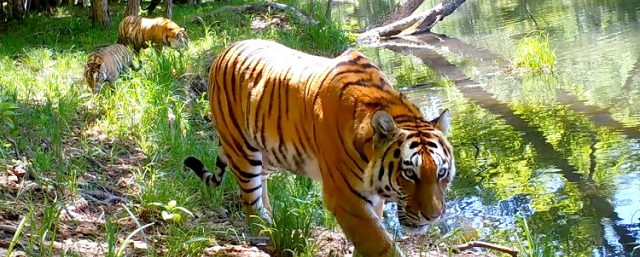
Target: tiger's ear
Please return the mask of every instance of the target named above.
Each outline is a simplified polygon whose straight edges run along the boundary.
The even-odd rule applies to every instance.
[[[394,138],[398,130],[396,126],[392,116],[388,112],[383,110],[378,110],[372,117],[371,125],[372,125],[376,138],[380,140],[385,140],[389,139]]]
[[[446,136],[447,136],[451,121],[451,117],[449,112],[446,108],[440,115],[439,117],[429,122],[431,123]]]

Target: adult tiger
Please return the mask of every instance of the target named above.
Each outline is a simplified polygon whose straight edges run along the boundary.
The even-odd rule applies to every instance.
[[[163,17],[153,18],[154,19],[144,18],[135,15],[131,15],[126,17],[120,22],[118,32],[118,43],[126,45],[132,45],[137,54],[141,49],[145,49],[149,47],[148,40],[156,44],[163,44],[175,48],[181,48],[187,45],[188,39],[186,29],[181,27],[171,20]]]
[[[397,201],[399,221],[407,233],[420,233],[426,230],[427,224],[439,218],[445,212],[445,190],[455,174],[453,150],[446,138],[446,132],[450,124],[450,115],[446,109],[437,119],[428,121],[414,105],[393,88],[383,73],[363,55],[354,50],[349,50],[333,59],[309,55],[270,41],[247,40],[235,43],[217,56],[210,69],[209,98],[214,124],[218,132],[220,140],[215,174],[210,173],[200,160],[194,157],[185,157],[184,164],[193,170],[207,185],[216,186],[222,182],[226,167],[230,167],[240,186],[240,192],[246,214],[256,214],[271,222],[269,199],[267,194],[266,175],[278,168],[283,168],[297,174],[305,175],[322,182],[325,204],[335,217],[346,235],[358,252],[366,256],[402,256],[381,222],[384,200]]]
[[[131,68],[134,70],[139,70],[139,67],[133,66],[132,53],[127,47],[121,44],[110,44],[89,55],[87,61],[84,75],[88,85],[96,93],[100,91],[101,85],[105,82],[113,83],[124,68]]]

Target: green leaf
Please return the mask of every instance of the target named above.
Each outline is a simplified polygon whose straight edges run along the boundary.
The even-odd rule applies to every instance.
[[[213,239],[208,238],[204,237],[197,237],[188,240],[184,242],[183,241],[183,245],[188,245],[195,242],[207,241],[211,241],[215,242],[215,240]]]
[[[176,222],[180,222],[181,218],[181,215],[179,214],[173,214],[173,221]]]

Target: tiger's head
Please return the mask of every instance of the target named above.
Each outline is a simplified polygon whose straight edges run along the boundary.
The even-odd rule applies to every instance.
[[[102,71],[101,67],[103,63],[103,58],[91,58],[95,56],[91,56],[87,64],[85,72],[85,78],[89,87],[95,92],[100,92],[100,85],[105,82],[106,78],[106,74]]]
[[[368,187],[375,192],[382,198],[397,202],[397,213],[404,232],[408,234],[422,233],[426,231],[428,223],[434,222],[445,213],[445,191],[455,175],[453,150],[446,138],[451,119],[448,110],[443,111],[438,118],[428,121],[421,117],[396,115],[396,119],[386,111],[381,110],[372,115],[371,125],[374,132],[373,143],[375,155],[367,170]]]
[[[166,44],[173,48],[179,49],[182,48],[186,47],[188,43],[188,38],[187,33],[185,28],[183,28],[172,22],[171,26],[168,27],[168,30],[166,34],[165,32],[164,39]]]

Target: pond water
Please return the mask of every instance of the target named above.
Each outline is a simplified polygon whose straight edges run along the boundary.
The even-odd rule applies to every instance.
[[[435,117],[443,108],[449,108],[455,119],[450,139],[455,148],[458,176],[450,188],[447,215],[438,227],[444,233],[459,229],[480,239],[508,245],[518,245],[517,239],[523,240],[522,226],[515,217],[524,217],[535,236],[544,236],[538,243],[549,245],[553,254],[560,256],[631,256],[640,241],[640,0],[527,0],[528,7],[539,25],[547,32],[556,55],[555,74],[513,76],[503,72],[515,52],[519,40],[536,27],[528,16],[521,0],[466,1],[452,14],[436,25],[432,34],[399,40],[387,41],[376,47],[365,47],[362,51],[379,65],[398,86],[423,85],[422,89],[406,91],[407,96],[422,108],[426,116]],[[396,1],[360,1],[353,3],[339,3],[334,6],[334,18],[357,30],[383,15]],[[426,10],[442,1],[426,0],[420,10]],[[393,218],[393,204],[388,204],[386,213]],[[388,222],[393,229],[397,224],[391,217]],[[443,86],[442,78],[447,78],[449,86]],[[639,248],[632,256],[640,256]]]

